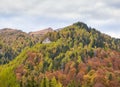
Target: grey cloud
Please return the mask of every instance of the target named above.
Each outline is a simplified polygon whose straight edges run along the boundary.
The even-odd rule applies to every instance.
[[[66,18],[67,15],[69,19],[70,17],[74,16],[75,18],[75,16],[86,15],[91,16],[96,14],[97,15],[100,17],[101,15],[105,15],[105,13],[106,12],[102,11],[109,7],[104,6],[104,4],[107,4],[103,1],[104,2],[100,2],[100,0],[97,0],[99,1],[95,3],[95,0],[92,0],[88,2],[88,0],[43,0],[45,1],[41,0],[17,0],[13,2],[15,3],[11,2],[14,0],[1,0],[0,8],[1,8],[0,12],[11,14],[10,13],[18,14],[22,13],[24,15],[38,15],[51,16],[53,15],[55,17]],[[109,15],[105,16],[108,17],[108,16]],[[58,15],[60,14],[61,16]],[[107,13],[109,13],[108,11]],[[71,15],[72,14],[74,15]]]
[[[113,7],[117,9],[120,9],[120,0],[111,0],[113,1],[106,0],[106,4],[111,7]]]
[[[117,22],[118,22],[114,27],[119,25],[120,21],[120,0],[83,0],[1,0],[0,3],[0,19],[3,19],[5,24],[5,20],[8,24],[12,25],[12,23],[15,27],[16,22],[17,23],[20,23],[24,21],[26,25],[22,25],[23,27],[27,25],[27,20],[29,24],[33,24],[29,22],[29,21],[34,19],[36,20],[39,18],[41,18],[37,21],[34,22],[36,23],[41,22],[45,19],[41,20],[40,19],[42,18],[46,18],[46,21],[52,20],[52,22],[56,25],[55,21],[54,23],[53,21],[60,20],[56,22],[59,23],[66,23],[63,21],[67,21],[66,24],[68,24],[77,21],[82,21],[87,23],[91,26],[94,26],[98,28],[101,28],[105,27],[104,29],[107,27],[105,26],[109,27],[109,25],[110,25],[114,25],[110,23]],[[7,17],[9,17],[11,22],[7,22]],[[38,26],[35,24],[32,25],[34,26]],[[51,21],[49,22],[46,23],[51,23]],[[27,19],[25,18],[28,17]],[[1,24],[1,20],[0,22]],[[28,25],[27,27],[29,27]],[[101,26],[102,24],[102,27]],[[113,26],[110,26],[111,27]]]

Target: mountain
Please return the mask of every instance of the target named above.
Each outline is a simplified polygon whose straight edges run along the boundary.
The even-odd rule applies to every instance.
[[[49,28],[44,29],[37,31],[28,33],[30,34],[28,35],[39,36],[37,35],[42,36],[48,33],[49,32],[53,32],[54,30],[53,29],[49,27]]]
[[[20,30],[7,28],[3,28],[5,29],[1,29],[0,32],[0,64],[5,64],[12,60],[17,56],[18,56],[19,53],[27,46],[32,46],[34,44],[38,42],[38,39],[34,37],[33,37],[26,33]]]
[[[58,31],[49,32],[44,35],[41,39],[41,41],[43,41],[47,38],[52,42],[46,43],[37,43],[35,44],[31,47],[27,47],[13,60],[7,64],[3,65],[0,66],[0,86],[3,87],[120,87],[120,40],[118,39],[113,38],[107,35],[100,32],[93,28],[89,28],[86,24],[81,22],[77,22]]]
[[[12,60],[17,56],[18,56],[21,51],[26,47],[28,46],[32,46],[37,43],[40,42],[41,42],[41,38],[46,34],[49,32],[53,32],[54,30],[51,28],[47,28],[47,29],[34,32],[26,33],[20,30],[7,28],[3,28],[5,29],[1,29],[0,32],[0,64],[5,64]]]

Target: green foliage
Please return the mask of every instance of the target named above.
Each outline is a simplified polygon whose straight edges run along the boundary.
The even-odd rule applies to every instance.
[[[49,84],[50,84],[48,78],[46,77],[44,78],[43,78],[40,84],[40,87],[50,87]]]
[[[28,34],[19,30],[9,29],[4,29],[0,30],[0,54],[3,56],[0,56],[0,64],[4,64],[9,63],[9,61],[13,60],[16,56],[17,57],[26,46],[32,47],[34,45],[38,42],[39,42],[40,38],[35,37]]]
[[[89,72],[91,70],[91,66],[88,66],[87,68],[87,72]]]
[[[26,56],[26,50],[28,50],[28,48],[26,48],[17,58],[8,64],[0,66],[0,87],[20,87],[20,85],[16,78],[15,71],[14,73],[15,68],[25,60]]]
[[[53,77],[50,82],[50,87],[57,87],[57,82],[55,78],[56,77]]]
[[[50,81],[46,76],[45,79],[44,77],[40,83],[40,87],[62,87],[62,84],[61,83],[56,81],[55,77],[53,77]]]
[[[10,67],[6,67],[8,68],[2,69],[2,72],[0,72],[0,87],[20,87],[17,81],[14,73],[12,68]]]
[[[67,87],[76,87],[76,85],[75,81],[71,81],[68,85]]]
[[[112,74],[110,73],[108,78],[111,82],[112,78]]]

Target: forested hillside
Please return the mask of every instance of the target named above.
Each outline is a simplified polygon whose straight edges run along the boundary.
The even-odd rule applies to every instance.
[[[7,63],[11,60],[15,58],[21,51],[23,49],[27,46],[31,46],[37,42],[37,39],[33,37],[31,37],[26,33],[19,30],[12,29],[6,28],[1,30],[0,31],[0,64],[4,64]]]
[[[90,28],[85,24],[81,22],[77,22],[60,30],[46,33],[41,39],[41,43],[33,44],[30,48],[29,46],[27,47],[13,60],[10,63],[3,65],[0,66],[0,87],[120,87],[120,40],[118,39],[112,38],[109,36],[100,32],[93,28]],[[51,42],[47,43],[42,43],[47,37]],[[13,43],[15,42],[10,42]]]
[[[52,31],[52,29],[48,29],[39,31],[40,32],[36,31],[39,33],[30,32],[32,33],[26,33],[20,30],[13,29],[7,28],[3,28],[5,29],[1,29],[0,32],[0,64],[5,64],[12,60],[17,56],[18,56],[21,51],[27,46],[31,47],[32,46],[36,44],[37,43],[41,42],[41,37],[47,33],[51,31],[50,30]]]

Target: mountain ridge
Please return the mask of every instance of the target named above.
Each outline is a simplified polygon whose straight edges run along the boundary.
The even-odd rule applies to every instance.
[[[30,35],[32,35],[32,34],[37,36],[37,33],[39,36],[39,32],[42,36],[45,34],[49,32],[58,31],[62,30],[62,29],[66,27],[55,29],[54,29],[50,27],[42,29],[40,29],[35,31],[31,31],[27,33],[27,32],[24,33],[26,33]],[[92,27],[90,26],[86,26],[88,25],[83,22],[79,22],[78,20],[78,22],[71,24],[74,25],[85,28],[85,29],[89,29]],[[24,31],[21,30],[21,29],[7,28],[2,28],[1,30],[0,28],[0,32],[4,32],[2,31],[6,32],[4,31],[8,30],[12,32],[13,31],[19,31],[24,32]],[[120,39],[120,38],[115,37],[110,35],[103,32],[102,33],[116,39]],[[93,29],[98,31],[98,32],[100,31],[94,28],[91,29]],[[72,25],[67,25],[70,26]],[[42,35],[42,33],[43,33],[43,34]]]
[[[39,35],[43,36],[45,34],[49,32],[53,32],[54,31],[50,26],[49,28],[43,29],[36,31],[27,33],[30,35]]]

